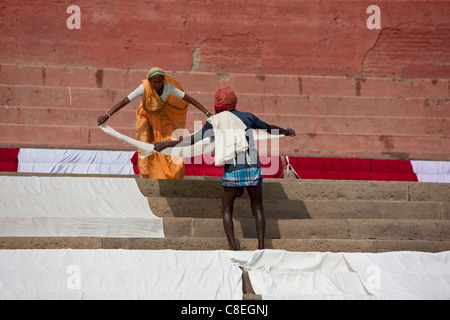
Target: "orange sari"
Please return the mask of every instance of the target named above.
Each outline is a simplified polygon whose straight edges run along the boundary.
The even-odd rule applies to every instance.
[[[187,110],[188,102],[170,95],[165,102],[161,98],[155,90],[153,89],[148,80],[143,80],[144,93],[142,97],[142,101],[136,113],[137,118],[136,125],[136,139],[143,142],[154,144],[155,142],[170,141],[175,130],[185,128]],[[152,155],[143,159],[138,158],[138,164],[141,178],[166,179],[184,179],[184,164],[182,158],[153,153]],[[158,68],[152,68],[149,73],[149,77],[155,74],[160,74],[164,75],[164,81],[173,85],[183,92],[183,90],[177,81]],[[138,153],[142,155],[142,151],[138,150]],[[178,139],[178,136],[173,138]]]

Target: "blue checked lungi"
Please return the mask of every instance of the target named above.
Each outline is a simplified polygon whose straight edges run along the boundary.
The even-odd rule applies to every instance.
[[[260,167],[249,167],[227,172],[225,170],[222,180],[222,185],[229,187],[236,187],[255,186],[262,185],[263,178],[262,173]]]

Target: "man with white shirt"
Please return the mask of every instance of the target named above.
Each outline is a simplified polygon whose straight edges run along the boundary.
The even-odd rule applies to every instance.
[[[258,243],[258,249],[264,249],[265,225],[265,220],[263,204],[262,187],[263,178],[260,164],[254,142],[253,135],[245,132],[251,129],[260,129],[265,130],[269,133],[291,136],[295,136],[295,131],[290,128],[285,129],[275,125],[271,125],[261,120],[253,114],[236,110],[237,97],[230,86],[217,91],[215,95],[215,109],[216,115],[208,119],[204,127],[193,135],[173,141],[159,142],[155,144],[155,151],[159,152],[170,147],[191,145],[207,137],[215,138],[215,157],[220,157],[220,161],[216,161],[216,165],[225,164],[222,180],[222,213],[224,229],[229,243],[230,250],[237,250],[234,235],[234,227],[232,218],[234,202],[237,197],[241,196],[245,187],[249,195],[252,212],[255,218]]]

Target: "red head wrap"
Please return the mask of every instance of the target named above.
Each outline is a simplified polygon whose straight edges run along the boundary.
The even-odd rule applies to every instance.
[[[237,97],[234,92],[230,87],[226,87],[217,91],[215,95],[215,104],[214,106],[216,114],[223,111],[231,110],[235,109],[237,102]]]

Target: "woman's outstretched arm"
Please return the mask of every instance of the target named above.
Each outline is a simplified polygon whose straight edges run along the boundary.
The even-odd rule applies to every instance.
[[[210,112],[205,108],[203,107],[201,103],[200,103],[192,97],[188,95],[185,92],[185,95],[183,99],[184,100],[189,103],[193,105],[208,117],[211,116],[211,112]]]
[[[98,117],[97,122],[98,125],[100,125],[104,123],[115,113],[124,107],[129,103],[131,102],[129,98],[127,97],[126,97],[114,106],[107,112],[103,115]]]

